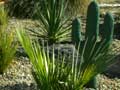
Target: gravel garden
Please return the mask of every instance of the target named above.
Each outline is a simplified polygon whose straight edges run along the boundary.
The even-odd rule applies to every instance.
[[[109,0],[105,2],[104,0],[92,1],[88,0],[89,2],[82,0],[78,3],[82,6],[78,7],[79,6],[77,1],[68,0],[68,3],[63,0],[36,0],[36,3],[32,0],[22,0],[22,2],[15,0],[8,0],[0,2],[0,90],[120,90],[120,29],[119,31],[120,25],[120,0]],[[83,7],[88,7],[84,10]],[[74,6],[72,9],[72,5]]]

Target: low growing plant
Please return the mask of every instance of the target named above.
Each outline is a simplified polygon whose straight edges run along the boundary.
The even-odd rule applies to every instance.
[[[2,5],[0,8],[0,74],[4,73],[4,72],[9,65],[13,59],[16,49],[16,45],[17,46],[14,42],[14,35],[12,30],[10,31],[11,30],[7,30],[8,22],[8,18],[7,13]]]
[[[59,60],[55,59],[55,55],[53,52],[52,57],[49,57],[49,52],[48,50],[46,54],[45,51],[43,47],[38,44],[40,43],[36,41],[36,40],[32,42],[32,41],[29,36],[24,32],[26,31],[21,30],[21,33],[18,29],[17,31],[17,34],[20,41],[24,49],[28,55],[31,62],[33,66],[33,74],[34,78],[37,83],[38,86],[40,90],[61,90],[63,87],[63,90],[65,90],[65,85],[67,82],[69,75],[70,72],[72,72],[68,69],[71,69],[66,65],[64,63],[64,58],[62,58],[62,63],[58,63],[58,61]]]

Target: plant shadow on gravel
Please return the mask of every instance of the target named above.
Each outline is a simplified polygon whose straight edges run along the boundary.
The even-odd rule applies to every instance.
[[[32,83],[32,84],[29,85],[25,83],[20,83],[12,85],[0,86],[0,90],[37,90],[36,85]]]
[[[107,72],[101,73],[103,74],[109,78],[112,79],[116,78],[120,79],[120,74],[117,74],[113,72],[105,71]]]

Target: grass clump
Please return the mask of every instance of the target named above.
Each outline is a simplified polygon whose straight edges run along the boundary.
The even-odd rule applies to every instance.
[[[2,5],[0,8],[0,72],[1,74],[4,73],[4,72],[9,65],[13,59],[16,49],[16,44],[12,41],[14,41],[14,35],[12,30],[10,31],[11,30],[7,30],[8,22],[8,18],[7,13]]]

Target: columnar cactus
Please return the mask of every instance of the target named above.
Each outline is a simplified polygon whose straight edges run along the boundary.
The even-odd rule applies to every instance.
[[[81,54],[82,50],[83,52],[83,48],[85,45],[84,56],[83,54],[84,60],[84,62],[88,62],[86,61],[89,60],[92,55],[96,52],[98,48],[109,48],[110,45],[112,41],[113,37],[113,33],[114,23],[113,23],[114,21],[112,15],[109,13],[106,14],[104,19],[103,30],[105,30],[101,32],[103,32],[101,36],[101,39],[99,39],[99,14],[100,16],[99,8],[98,4],[95,1],[91,2],[91,3],[88,8],[87,15],[86,27],[85,40],[83,41],[81,41],[81,27],[79,19],[77,17],[74,21],[73,19],[72,28],[72,41],[74,45],[75,43],[76,49],[77,49],[79,43],[83,43],[82,45],[84,46],[80,46],[79,50]],[[95,78],[96,80],[95,76],[87,86],[89,86],[91,88],[96,88],[96,82]],[[91,56],[91,52],[92,50],[94,45],[95,45],[94,50],[92,54]]]
[[[77,19],[73,20],[72,25],[72,38],[73,44],[74,42],[77,46],[81,40],[81,31],[80,33],[81,27],[80,20],[76,18]]]
[[[114,20],[110,13],[108,13],[105,15],[104,22],[103,26],[104,25],[103,31],[104,29],[102,36],[102,40],[104,40],[106,44],[107,42],[109,47],[109,45],[110,45],[113,38],[113,34],[114,24]]]
[[[100,16],[99,12],[99,8],[98,4],[94,1],[93,2],[92,1],[88,7],[87,15],[86,28],[85,38],[87,42],[84,55],[86,59],[85,60],[87,60],[87,59],[89,56],[88,57],[89,54],[87,53],[90,53],[92,48],[93,48],[94,43],[97,41],[99,33],[99,14]]]
[[[98,38],[99,30],[98,31],[99,25],[99,8],[97,3],[96,2],[92,2],[89,6],[88,8],[87,15],[86,27],[86,31],[85,38],[92,39],[92,38],[94,34],[95,38],[96,40]]]

